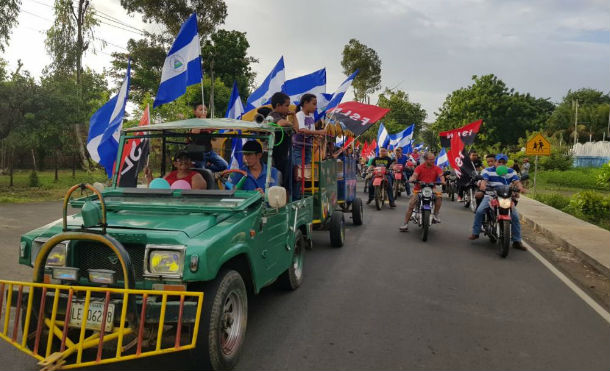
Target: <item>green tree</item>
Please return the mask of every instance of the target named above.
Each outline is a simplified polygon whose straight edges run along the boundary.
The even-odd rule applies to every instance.
[[[358,75],[354,80],[352,84],[354,91],[356,100],[363,102],[368,101],[368,95],[373,93],[378,90],[381,82],[381,61],[376,51],[363,44],[359,41],[355,39],[351,39],[343,48],[341,65],[342,65],[344,74],[349,76],[358,69],[359,71]]]
[[[153,22],[163,24],[166,28],[170,39],[176,36],[184,21],[190,17],[193,12],[197,13],[198,28],[199,34],[205,37],[213,32],[219,24],[223,24],[227,14],[227,7],[225,1],[221,0],[121,0],[121,4],[130,14],[136,12],[142,14],[145,21],[153,24]]]
[[[437,134],[441,131],[453,129],[479,119],[483,119],[483,124],[477,137],[476,145],[481,147],[492,146],[498,144],[504,147],[509,146],[516,146],[519,138],[524,136],[527,130],[533,131],[542,129],[544,123],[552,113],[554,106],[548,99],[536,98],[529,94],[522,94],[508,88],[505,83],[494,75],[490,74],[482,76],[473,76],[473,85],[454,91],[448,96],[439,110],[436,121],[430,128]]]
[[[594,89],[584,88],[575,91],[569,90],[547,121],[546,127],[547,133],[563,138],[563,141],[573,140],[574,136],[575,104],[578,101],[578,128],[577,126],[579,140],[588,140],[590,135],[594,139],[602,139],[607,128],[608,122],[608,110],[610,106],[610,95]]]
[[[9,42],[11,29],[17,24],[17,20],[21,5],[21,0],[4,0],[2,5],[0,7],[0,51],[3,52],[5,51],[5,47]]]
[[[127,53],[112,53],[113,60],[110,73],[119,86],[124,78],[128,59],[131,58],[131,71],[130,94],[132,99],[139,103],[143,102],[144,98],[148,95],[155,94],[160,82],[162,69],[167,53],[166,46],[159,37],[152,35],[148,35],[148,37],[138,40],[130,39],[127,44]]]
[[[377,105],[384,108],[389,108],[390,110],[383,119],[384,126],[391,133],[398,132],[415,123],[414,136],[418,134],[427,115],[426,111],[417,103],[411,102],[407,93],[401,90],[392,90],[387,88],[379,95]]]
[[[213,65],[214,76],[222,81],[225,86],[232,87],[233,81],[237,81],[240,95],[245,97],[249,95],[249,89],[253,84],[255,75],[251,67],[251,63],[258,63],[257,59],[247,56],[247,51],[250,45],[246,37],[246,33],[232,30],[218,30],[211,35],[210,39],[206,40],[202,48],[202,52],[204,71],[209,74]]]

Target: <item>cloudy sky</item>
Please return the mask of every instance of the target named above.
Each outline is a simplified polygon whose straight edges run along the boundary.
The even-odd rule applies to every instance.
[[[261,82],[282,54],[286,60],[287,79],[327,67],[327,91],[332,92],[345,78],[340,65],[341,51],[350,38],[355,38],[376,50],[382,61],[382,86],[395,87],[407,91],[412,101],[421,103],[428,113],[427,121],[433,121],[437,110],[449,93],[470,83],[472,75],[494,73],[515,90],[558,101],[570,89],[589,87],[609,92],[610,88],[610,0],[463,0],[459,1],[413,0],[312,0],[304,1],[282,0],[226,0],[229,14],[222,28],[246,31],[251,47],[248,53],[261,61],[253,66],[258,75],[257,82]],[[25,67],[37,76],[49,60],[45,53],[41,31],[50,27],[52,17],[51,0],[24,0],[19,25],[13,32],[10,46],[4,56],[13,68],[20,57]],[[98,34],[110,43],[96,54],[85,57],[85,64],[99,71],[110,65],[110,53],[124,47],[128,39],[139,34],[103,24]],[[93,6],[135,28],[155,30],[155,25],[144,25],[139,16],[127,16],[117,0],[92,0]]]

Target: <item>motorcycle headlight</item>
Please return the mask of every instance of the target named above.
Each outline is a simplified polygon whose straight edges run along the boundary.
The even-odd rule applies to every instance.
[[[509,198],[499,198],[498,201],[499,206],[506,209],[511,207],[511,199]]]
[[[433,192],[432,193],[432,189],[428,187],[424,188],[423,187],[422,194],[425,197],[431,197]]]
[[[181,278],[182,276],[186,246],[178,245],[146,245],[146,256],[147,268],[144,276],[152,276],[156,277],[161,276],[175,278]]]

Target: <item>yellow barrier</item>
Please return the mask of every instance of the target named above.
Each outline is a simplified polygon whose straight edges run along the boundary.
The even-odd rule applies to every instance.
[[[68,369],[109,363],[175,352],[195,348],[203,300],[203,292],[145,290],[34,283],[0,280],[0,337],[22,351],[38,359],[42,370]],[[138,308],[127,308],[130,302],[135,303]],[[117,305],[120,309],[120,317],[115,317]],[[185,317],[185,308],[189,309],[189,318]],[[150,312],[153,307],[159,314]]]

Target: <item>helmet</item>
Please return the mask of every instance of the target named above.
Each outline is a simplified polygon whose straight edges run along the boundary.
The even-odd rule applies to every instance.
[[[497,154],[495,158],[497,160],[495,161],[504,160],[506,163],[508,160],[508,156],[504,154],[500,153],[501,154]]]

